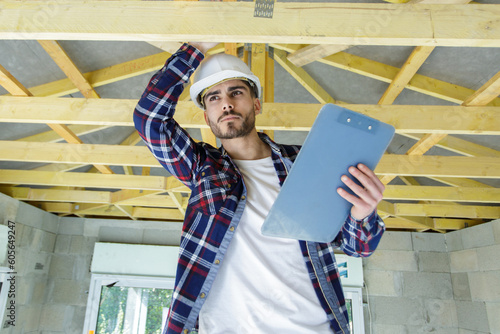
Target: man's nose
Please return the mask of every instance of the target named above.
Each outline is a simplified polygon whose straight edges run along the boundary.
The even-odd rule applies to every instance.
[[[227,98],[223,98],[223,102],[222,105],[223,111],[232,110],[234,107],[232,102],[231,99]]]

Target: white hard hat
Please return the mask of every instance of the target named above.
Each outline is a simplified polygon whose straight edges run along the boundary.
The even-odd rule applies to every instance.
[[[258,99],[261,95],[262,89],[258,77],[254,75],[246,64],[241,60],[235,56],[227,54],[215,54],[203,60],[198,69],[194,72],[190,89],[190,95],[192,100],[199,108],[204,109],[200,96],[206,89],[229,79],[240,79],[249,81],[255,92]]]

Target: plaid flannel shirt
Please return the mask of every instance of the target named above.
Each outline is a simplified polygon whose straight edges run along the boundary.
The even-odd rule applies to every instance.
[[[203,58],[203,54],[194,47],[184,44],[152,78],[134,112],[135,126],[148,147],[164,168],[192,190],[183,225],[175,284],[170,311],[164,333],[188,333],[196,330],[200,310],[215,278],[230,241],[236,230],[246,203],[246,190],[243,178],[223,147],[215,148],[205,143],[196,143],[189,135],[173,118],[177,101],[190,76]],[[349,333],[347,311],[333,249],[340,249],[350,256],[368,256],[375,250],[385,229],[380,217],[374,213],[362,221],[357,221],[349,216],[337,237],[330,243],[319,243],[299,241],[306,267],[320,303],[326,313],[334,333]],[[263,134],[259,134],[262,140],[269,144],[272,150],[272,159],[281,185],[301,147],[276,144]]]

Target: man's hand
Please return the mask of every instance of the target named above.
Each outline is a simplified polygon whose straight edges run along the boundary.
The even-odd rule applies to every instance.
[[[349,187],[356,196],[353,195],[341,188],[337,189],[338,194],[353,205],[351,209],[351,215],[354,219],[361,220],[371,214],[377,207],[378,203],[382,200],[385,187],[383,183],[378,178],[373,171],[363,164],[358,164],[356,169],[353,165],[349,169],[349,173],[360,182],[362,186],[360,186],[347,176],[343,175],[341,179],[347,187]]]
[[[193,46],[199,50],[204,54],[206,54],[207,51],[219,44],[218,42],[189,42],[187,43]]]

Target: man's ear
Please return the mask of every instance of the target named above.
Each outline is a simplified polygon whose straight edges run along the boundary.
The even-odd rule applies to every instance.
[[[260,114],[262,110],[262,106],[260,100],[257,98],[254,99],[254,103],[255,115],[256,115]]]
[[[207,113],[206,108],[204,111],[204,118],[207,125],[209,125]]]

